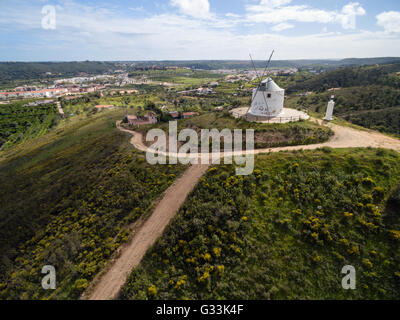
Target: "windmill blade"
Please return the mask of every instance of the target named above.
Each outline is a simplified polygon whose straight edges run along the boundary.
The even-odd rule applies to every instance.
[[[257,78],[257,80],[261,78],[260,77],[257,71],[253,60],[251,54],[249,54],[253,68],[256,74]],[[262,76],[261,79],[257,86],[256,91],[254,95],[254,97],[256,96],[260,87],[261,82],[262,80]],[[248,109],[247,108],[246,114],[247,114],[251,107],[251,103]]]
[[[259,76],[260,77],[257,71],[253,60],[251,54],[249,54],[253,68],[256,74],[258,80]]]
[[[271,54],[267,63],[264,69],[262,76],[262,78],[264,77],[267,70],[271,61],[272,57],[274,53],[274,50],[272,50]]]
[[[258,92],[263,78],[263,76],[260,77],[257,71],[253,60],[251,54],[249,54],[251,61],[253,65],[254,70],[257,76],[257,79],[261,79],[260,80],[258,83],[255,94],[256,96]],[[250,109],[249,107],[248,111]],[[271,56],[272,58],[272,55]]]

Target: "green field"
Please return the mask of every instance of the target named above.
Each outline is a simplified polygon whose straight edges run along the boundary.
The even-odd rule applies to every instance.
[[[152,249],[148,251],[140,266],[133,270],[121,294],[122,299],[400,299],[400,178],[400,157],[398,153],[377,149],[324,149],[315,151],[270,154],[257,156],[254,173],[249,176],[236,176],[233,166],[222,166],[212,167],[196,187],[164,234]],[[343,290],[341,284],[341,270],[344,265],[353,265],[356,270],[356,290]]]

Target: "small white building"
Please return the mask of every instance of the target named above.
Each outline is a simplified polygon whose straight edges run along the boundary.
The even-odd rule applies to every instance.
[[[334,96],[332,94],[331,99],[328,103],[326,111],[326,116],[325,114],[324,120],[328,121],[332,121],[333,120],[332,115],[333,117],[333,109],[335,104],[334,100]]]
[[[284,102],[284,94],[285,90],[279,87],[272,79],[268,77],[260,83],[259,87],[253,90],[251,106],[247,114],[247,118],[251,119],[254,118],[271,118],[279,116],[282,114]]]

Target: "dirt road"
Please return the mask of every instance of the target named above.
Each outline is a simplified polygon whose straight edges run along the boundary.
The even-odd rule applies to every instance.
[[[337,148],[360,147],[370,147],[392,149],[400,152],[400,140],[393,138],[372,130],[358,130],[351,127],[337,125],[332,123],[325,124],[334,131],[334,136],[328,141],[323,143],[306,145],[293,146],[273,148],[266,148],[253,150],[249,150],[244,152],[230,152],[226,155],[232,154],[233,155],[238,154],[251,153],[256,154],[270,152],[276,152],[288,150],[310,149],[314,149],[326,146],[327,147]],[[125,129],[120,126],[120,122],[117,122],[117,127],[122,131],[132,134],[131,143],[135,148],[145,152],[150,150],[143,142],[143,137],[141,133]],[[174,156],[180,157],[188,157],[188,155],[182,154],[174,154]],[[314,121],[322,124],[322,120],[312,119]],[[165,151],[164,155],[172,155]],[[190,155],[200,157],[200,154]]]
[[[165,228],[184,202],[187,196],[194,187],[199,179],[204,173],[208,167],[207,165],[195,165],[188,168],[182,176],[173,183],[167,190],[149,218],[144,223],[134,236],[132,240],[124,249],[109,270],[103,275],[90,293],[83,298],[91,300],[100,300],[113,299],[117,297],[119,292],[131,270],[138,265],[146,252],[162,234]]]
[[[162,234],[165,228],[177,212],[185,200],[187,196],[208,167],[208,165],[193,165],[176,181],[167,190],[149,218],[144,223],[133,237],[132,241],[123,248],[121,254],[94,286],[83,298],[86,299],[98,300],[111,299],[118,297],[119,292],[131,270],[138,265],[146,252]],[[327,142],[318,144],[251,150],[245,152],[257,154],[260,153],[302,149],[314,149],[325,146],[335,148],[360,147],[378,147],[392,149],[400,152],[400,140],[389,137],[374,131],[366,130],[358,130],[350,127],[340,126],[331,123],[327,125],[334,131],[335,135]],[[117,122],[117,127],[122,131],[132,134],[131,144],[138,149],[143,151],[147,151],[148,147],[144,145],[141,134],[136,132],[125,129],[120,126],[120,122]],[[180,154],[179,157],[187,157],[187,155]]]

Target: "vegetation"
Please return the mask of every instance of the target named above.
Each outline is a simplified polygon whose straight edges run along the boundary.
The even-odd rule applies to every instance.
[[[294,85],[287,89],[288,93],[302,90],[307,91],[314,91],[323,92],[330,88],[362,86],[367,85],[381,85],[390,86],[398,89],[400,85],[400,78],[395,76],[394,74],[400,71],[400,63],[394,63],[396,64],[391,64],[375,66],[349,67],[336,70],[318,75],[307,80]]]
[[[270,154],[257,156],[255,170],[251,176],[236,176],[233,166],[220,166],[211,168],[196,187],[162,237],[146,255],[139,266],[131,274],[121,293],[122,299],[398,299],[400,292],[400,199],[400,154],[380,149],[324,149],[315,151]],[[343,290],[341,284],[342,277],[341,270],[344,265],[353,265],[356,270],[357,290]]]
[[[45,298],[62,299],[77,298],[122,242],[126,241],[134,222],[149,211],[153,202],[174,180],[185,169],[179,165],[169,166],[165,165],[153,166],[147,164],[143,155],[132,150],[128,136],[115,129],[115,120],[122,118],[122,112],[106,112],[81,120],[73,120],[46,135],[15,147],[3,153],[3,158],[0,164],[0,249],[1,253],[0,266],[0,299],[34,299]],[[41,268],[45,265],[54,265],[57,272],[57,290],[43,290],[41,286]]]
[[[334,92],[335,98],[335,109],[334,114],[355,124],[385,132],[400,135],[400,89],[387,86],[382,86],[372,85],[368,86],[344,88]],[[324,93],[313,94],[309,96],[302,97],[298,99],[297,104],[302,107],[315,112],[324,113],[332,92],[322,92]]]
[[[252,65],[250,61],[214,60],[216,61],[200,60],[194,61],[157,61],[135,62],[111,62],[91,61],[69,62],[0,62],[0,88],[11,88],[14,86],[22,84],[28,80],[44,82],[58,77],[75,76],[82,73],[91,74],[97,74],[111,72],[118,70],[125,70],[129,72],[134,72],[137,70],[143,70],[164,69],[167,67],[176,67],[207,70],[224,69],[251,69]],[[271,66],[276,68],[289,67],[306,68],[310,67],[318,69],[322,67],[325,69],[343,66],[370,65],[399,62],[399,58],[394,58],[388,57],[386,58],[356,59],[330,60],[272,60]],[[254,61],[256,68],[264,68],[265,64],[265,60]]]
[[[365,86],[361,87],[344,88],[333,93],[331,92],[326,92],[302,97],[298,100],[298,104],[306,108],[311,111],[320,112],[325,112],[326,105],[329,100],[331,95],[335,94],[335,114],[342,116],[354,114],[364,111],[373,111],[387,109],[385,108],[400,106],[400,90],[389,87],[381,86]]]
[[[103,62],[90,62],[88,61],[84,62],[0,62],[0,87],[10,82],[21,79],[26,80],[34,80],[66,76],[75,76],[80,73],[95,74],[105,73],[118,67],[115,63]]]
[[[183,68],[177,68],[179,69],[161,70],[155,70],[143,71],[139,70],[131,72],[129,75],[131,77],[136,77],[144,75],[153,81],[165,82],[177,85],[183,85],[184,87],[197,86],[205,83],[209,81],[213,81],[218,78],[221,78],[222,74],[216,74],[204,71],[194,70]]]
[[[335,95],[335,104],[334,115],[361,126],[400,136],[400,63],[395,63],[375,66],[349,67],[335,70],[311,77],[305,77],[296,81],[291,81],[287,90],[290,95],[286,101],[286,105],[293,108],[299,107],[307,109],[311,112],[316,112],[321,115],[325,113],[327,103],[331,95]],[[304,91],[312,91],[311,95],[303,96],[299,97],[298,93],[304,93]],[[330,88],[336,88],[336,91],[329,91]]]
[[[250,105],[250,89],[257,83],[242,81],[233,84],[223,80],[223,74],[181,68],[160,70],[171,63],[150,62],[132,64],[75,62],[71,63],[0,63],[0,86],[18,82],[19,77],[46,81],[83,72],[96,74],[126,67],[132,76],[146,74],[149,80],[170,82],[169,87],[154,84],[131,85],[140,92],[129,95],[98,93],[60,99],[66,118],[60,121],[55,104],[24,108],[22,101],[0,106],[0,203],[0,299],[76,299],[130,234],[135,222],[149,213],[155,200],[184,170],[183,166],[149,166],[142,154],[133,150],[128,137],[115,129],[115,121],[123,118],[123,113],[142,115],[147,109],[156,112],[161,122],[135,129],[144,132],[155,127],[167,130],[169,111],[198,111],[200,116],[178,120],[178,129],[255,129],[255,148],[261,148],[325,142],[332,134],[331,130],[310,121],[281,124],[261,124],[233,118],[226,111],[212,112],[218,105],[226,109]],[[255,172],[249,176],[235,176],[233,166],[211,167],[191,194],[166,232],[131,275],[122,292],[123,299],[284,299],[357,299],[398,298],[400,291],[400,214],[400,154],[391,151],[366,149],[335,150],[324,148],[318,151],[257,155]],[[335,114],[356,124],[400,135],[399,64],[345,68],[312,76],[308,68],[325,69],[322,61],[285,62],[285,66],[303,66],[304,70],[289,76],[276,76],[277,83],[293,92],[285,102],[287,106],[305,108],[312,112],[324,113],[331,92],[325,89],[341,86],[341,90],[335,92],[336,100]],[[357,272],[357,291],[342,291],[340,270],[345,264],[355,265]],[[241,67],[245,62],[187,61],[173,65],[208,69]],[[57,269],[57,290],[49,292],[41,288],[41,267],[51,264]],[[177,93],[183,89],[195,88],[219,79],[213,94],[200,96],[194,93]],[[94,109],[95,104],[111,104],[122,108],[111,111]],[[330,63],[328,67],[358,64],[362,61],[348,60]],[[295,95],[303,90],[314,91],[312,95],[301,98]],[[362,63],[371,64],[377,61],[366,59]],[[259,60],[257,68],[265,64]]]
[[[252,69],[253,66],[250,60],[193,60],[191,61],[158,61],[136,62],[135,66],[140,68],[141,67],[147,68],[154,66],[161,67],[176,66],[207,70],[224,69]],[[317,67],[322,66],[325,68],[342,66],[347,65],[347,66],[383,64],[388,63],[399,62],[400,59],[395,57],[384,57],[382,58],[365,58],[357,59],[357,58],[338,60],[273,60],[271,62],[271,67]],[[255,60],[254,63],[257,68],[264,68],[266,61],[264,60]]]
[[[60,117],[57,108],[55,104],[50,104],[35,106],[24,106],[24,102],[17,102],[5,105],[0,105],[0,147],[7,148],[31,138],[44,134],[51,128],[58,124]]]
[[[344,116],[344,119],[348,120],[358,125],[368,128],[396,135],[398,137],[400,137],[400,107],[396,108],[388,108],[383,110],[375,111],[371,111],[350,115],[352,116]]]

